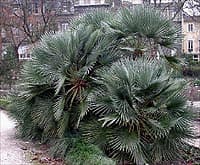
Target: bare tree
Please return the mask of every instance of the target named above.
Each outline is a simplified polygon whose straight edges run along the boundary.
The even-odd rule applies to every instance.
[[[21,44],[25,42],[27,43],[31,43],[31,44],[36,42],[40,39],[41,35],[45,34],[47,32],[54,32],[58,29],[57,28],[56,20],[58,16],[58,13],[62,11],[63,10],[63,6],[66,6],[67,1],[61,0],[57,1],[53,0],[8,0],[0,2],[1,6],[1,10],[3,10],[3,14],[1,14],[1,23],[0,27],[4,29],[6,33],[6,37],[9,43],[11,43],[16,51],[16,55],[17,55],[18,49]]]
[[[185,6],[186,10],[187,10],[189,15],[195,16],[199,16],[200,14],[200,0],[187,0],[187,2]]]
[[[6,17],[7,17],[9,21],[4,22],[4,27],[11,27],[15,28],[24,33],[27,39],[32,43],[36,42],[40,37],[43,34],[48,31],[55,30],[56,27],[54,26],[56,14],[55,1],[48,1],[40,0],[36,1],[30,0],[14,0],[5,4],[5,6],[9,12]]]

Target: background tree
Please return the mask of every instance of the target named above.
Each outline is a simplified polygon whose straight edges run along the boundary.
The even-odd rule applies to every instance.
[[[16,81],[18,74],[19,66],[21,65],[19,65],[17,57],[16,57],[13,48],[12,50],[12,46],[8,47],[7,46],[7,50],[6,48],[4,55],[3,53],[3,57],[0,62],[0,82],[1,84],[5,84],[9,85],[9,88],[11,88],[11,85]]]
[[[197,15],[195,16],[200,15],[200,1],[198,0],[188,0],[186,5],[185,6],[187,10],[189,13],[190,14],[194,16]]]
[[[39,40],[41,36],[47,32],[53,32],[57,31],[57,26],[55,22],[56,19],[58,15],[58,12],[62,11],[62,5],[63,0],[58,1],[44,0],[35,1],[31,0],[11,0],[7,1],[2,1],[1,3],[1,7],[3,11],[2,15],[1,16],[2,20],[1,23],[3,28],[6,35],[7,42],[11,44],[15,51],[17,57],[18,55],[18,50],[19,46],[23,43],[29,44],[33,44]]]

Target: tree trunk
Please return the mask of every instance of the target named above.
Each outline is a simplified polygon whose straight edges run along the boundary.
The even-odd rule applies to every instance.
[[[15,55],[18,62],[19,62],[19,57],[18,48],[20,47],[16,46],[13,46],[14,54]]]

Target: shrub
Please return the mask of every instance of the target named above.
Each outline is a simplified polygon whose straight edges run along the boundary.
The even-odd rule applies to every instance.
[[[40,43],[33,51],[32,56],[32,60],[24,65],[21,75],[21,81],[23,82],[12,100],[10,114],[19,121],[22,133],[23,136],[34,138],[38,130],[40,134],[39,137],[45,141],[54,138],[63,137],[65,133],[77,129],[80,119],[80,114],[84,107],[85,98],[93,85],[92,83],[96,70],[110,65],[119,58],[119,54],[115,50],[111,44],[100,31],[95,29],[91,26],[87,26],[85,27],[80,25],[76,30],[69,31],[61,34],[59,33],[52,36],[48,35],[43,37]]]
[[[80,137],[77,137],[71,136],[62,139],[58,139],[53,142],[50,151],[50,155],[54,157],[60,157],[63,159],[65,159],[66,164],[75,165],[100,165],[115,165],[116,163],[111,159],[104,155],[104,153],[96,146],[92,144],[87,143],[80,139]]]
[[[6,109],[6,108],[9,104],[10,102],[5,98],[0,98],[0,108]]]
[[[34,139],[38,139],[44,142],[48,142],[55,139],[59,139],[52,150],[53,155],[65,157],[68,162],[72,164],[113,164],[113,161],[105,157],[92,143],[97,143],[99,147],[112,157],[117,159],[123,163],[127,160],[136,163],[144,163],[148,162],[153,163],[163,160],[168,160],[176,158],[179,153],[178,147],[182,148],[186,145],[182,139],[188,138],[191,133],[187,124],[190,122],[190,115],[185,107],[185,101],[181,96],[182,81],[178,81],[171,76],[172,68],[165,69],[165,63],[154,60],[156,53],[158,47],[172,48],[176,42],[177,36],[177,30],[168,19],[163,17],[152,9],[143,7],[133,10],[123,9],[110,20],[109,13],[99,13],[88,15],[83,19],[77,21],[72,28],[64,33],[43,36],[40,43],[34,49],[32,55],[32,60],[25,64],[22,70],[21,79],[21,85],[13,97],[11,97],[10,113],[19,123],[19,128],[22,137]],[[81,141],[83,136],[89,141],[89,145],[82,141],[73,142],[73,138],[68,135],[80,135]],[[163,58],[172,64],[179,62],[172,57]],[[141,60],[136,60],[141,56],[148,56],[149,58]],[[75,145],[70,149],[71,143]]]
[[[116,163],[111,159],[105,156],[103,153],[97,146],[80,141],[78,141],[73,148],[71,148],[69,152],[66,155],[65,159],[67,164],[74,165],[110,165],[115,165]]]
[[[181,152],[188,145],[185,141],[186,138],[190,138],[193,136],[192,127],[190,124],[193,120],[192,112],[186,108],[186,102],[184,97],[181,93],[183,92],[185,82],[181,80],[177,80],[171,76],[170,72],[166,70],[163,63],[150,59],[139,59],[135,61],[123,60],[115,64],[108,70],[104,70],[100,72],[96,82],[98,86],[88,98],[89,109],[93,117],[81,124],[81,129],[86,139],[90,142],[101,146],[101,147],[106,149],[109,155],[119,160],[130,161],[136,164],[145,163],[156,163],[164,161],[175,160],[181,157]]]
[[[185,67],[182,72],[183,72],[184,77],[185,76],[194,77],[200,77],[200,67],[198,66],[192,66],[188,67]]]
[[[200,86],[200,79],[196,79],[195,81],[194,79],[194,85],[196,86]]]
[[[12,46],[8,46],[5,51],[3,59],[0,60],[0,84],[5,84],[9,85],[10,89],[11,87],[11,85],[15,84],[15,82],[17,78],[20,66],[20,64],[17,58],[17,57],[14,52],[14,48]]]

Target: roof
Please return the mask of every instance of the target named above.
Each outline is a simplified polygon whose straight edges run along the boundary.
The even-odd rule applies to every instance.
[[[184,22],[200,22],[200,16],[192,16],[186,15],[184,14],[183,16]]]

